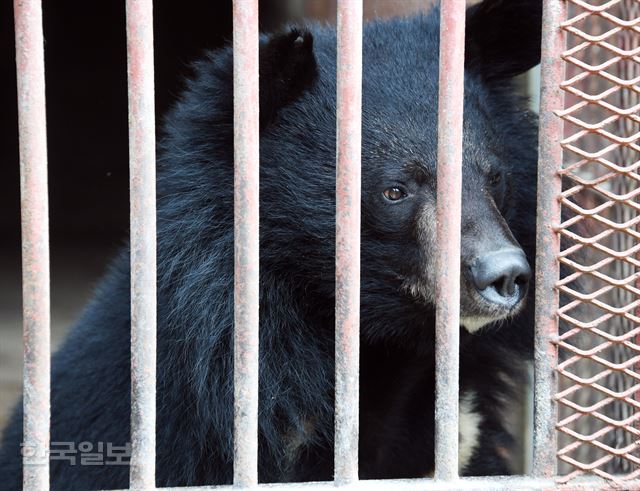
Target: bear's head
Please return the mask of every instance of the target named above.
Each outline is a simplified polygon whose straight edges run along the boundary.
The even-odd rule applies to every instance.
[[[371,22],[364,26],[361,261],[362,281],[362,334],[370,340],[395,338],[412,344],[432,337],[435,297],[437,124],[438,92],[439,10],[424,15]],[[541,0],[485,0],[467,10],[462,187],[461,319],[468,332],[510,317],[522,310],[530,286],[534,255],[537,136],[535,118],[526,108],[527,100],[514,94],[514,78],[537,64],[540,58]],[[282,304],[277,295],[294,295],[297,304],[323,326],[332,326],[335,279],[336,48],[335,28],[312,25],[260,39],[260,191],[261,281],[265,305]],[[165,171],[172,188],[163,191],[174,215],[161,223],[179,223],[175,233],[185,234],[187,215],[194,224],[192,236],[204,241],[203,251],[223,235],[231,252],[233,187],[232,149],[232,52],[228,50],[216,53],[200,65],[200,78],[170,119],[177,129],[169,128],[168,151],[177,160],[200,163],[180,179]],[[176,185],[195,198],[175,210]],[[224,262],[224,274],[218,273],[216,281],[232,277],[231,263]],[[204,237],[199,227],[203,221],[211,224],[211,233]],[[183,252],[172,249],[170,261]],[[203,195],[194,195],[194,185]],[[215,252],[220,261],[228,259]]]
[[[540,60],[541,1],[526,0],[487,0],[467,10],[463,160],[461,278],[461,323],[470,333],[485,325],[511,317],[522,309],[529,289],[535,221],[535,169],[537,157],[535,119],[526,108],[526,100],[514,95],[514,77],[535,66]],[[362,183],[362,300],[364,317],[371,316],[362,326],[375,325],[375,318],[385,319],[387,334],[390,312],[405,310],[397,316],[406,322],[408,304],[417,316],[431,317],[435,300],[436,198],[439,14],[436,10],[425,16],[368,23],[364,30]],[[333,284],[333,261],[317,262],[316,258],[333,258],[333,237],[326,227],[335,225],[334,179],[335,175],[335,31],[311,26],[308,31],[295,31],[271,38],[261,49],[263,136],[261,142],[263,221],[263,244],[276,243],[277,230],[290,229],[280,219],[294,223],[304,240],[297,243],[289,237],[287,260],[293,262],[303,277],[325,278],[329,298]],[[293,88],[283,93],[279,85]]]

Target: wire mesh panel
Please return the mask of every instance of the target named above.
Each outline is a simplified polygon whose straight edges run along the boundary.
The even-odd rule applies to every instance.
[[[560,263],[564,269],[559,283],[561,332],[558,341],[560,360],[557,369],[560,384],[556,398],[559,404],[559,451],[561,483],[587,473],[619,481],[636,478],[640,473],[640,375],[637,368],[640,361],[640,284],[639,186],[638,123],[640,68],[640,3],[636,0],[589,1],[569,0],[568,16],[562,27],[568,39],[563,57],[566,73],[562,87],[566,95],[564,109],[558,113],[565,123],[561,202],[563,210],[563,221],[559,228],[561,239]]]

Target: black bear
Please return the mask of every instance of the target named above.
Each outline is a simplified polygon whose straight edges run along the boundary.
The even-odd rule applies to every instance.
[[[439,17],[436,10],[421,16],[371,22],[364,29],[362,185],[361,395],[360,474],[363,479],[429,476],[433,466],[434,360],[434,263]],[[334,306],[336,34],[332,27],[314,25],[261,38],[260,351],[259,479],[263,482],[331,480],[333,469]],[[541,2],[537,0],[487,0],[468,9],[464,114],[461,310],[461,389],[460,470],[465,475],[508,474],[511,439],[503,423],[532,346],[531,283],[535,239],[536,121],[513,88],[512,78],[537,64],[540,56]],[[211,54],[196,65],[197,74],[166,120],[158,161],[158,210],[157,485],[168,486],[230,483],[232,475],[233,183],[232,52],[229,48]],[[58,454],[51,462],[51,487],[62,490],[126,488],[129,470],[126,465],[110,465],[108,452],[129,442],[130,372],[129,258],[125,249],[112,265],[88,307],[53,361],[51,442],[69,445],[77,451],[75,464]],[[0,457],[0,488],[21,488],[21,410],[19,406],[5,432]],[[106,454],[102,465],[82,465],[79,444]]]

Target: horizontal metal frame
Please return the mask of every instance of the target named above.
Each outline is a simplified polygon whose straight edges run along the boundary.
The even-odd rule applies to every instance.
[[[547,490],[552,489],[584,491],[629,490],[640,490],[640,480],[616,482],[595,478],[580,478],[575,480],[570,484],[559,486],[553,478],[538,478],[526,476],[495,476],[493,477],[475,477],[461,478],[454,481],[427,479],[369,480],[363,480],[343,485],[330,482],[289,483],[279,484],[262,484],[250,489],[269,491],[326,491],[338,489],[346,491],[479,491]],[[210,486],[158,488],[164,491],[182,491],[187,489],[197,491],[230,491],[240,489],[232,485],[224,486]]]

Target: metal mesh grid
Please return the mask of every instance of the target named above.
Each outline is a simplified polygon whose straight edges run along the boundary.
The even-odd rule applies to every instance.
[[[558,366],[559,439],[560,481],[565,482],[588,472],[617,482],[640,476],[640,397],[640,374],[637,369],[640,362],[640,235],[638,154],[640,93],[640,2],[636,0],[585,1],[569,0],[569,16],[562,26],[567,36],[567,50],[562,54],[567,74],[561,88],[566,92],[565,109],[558,113],[566,123],[563,142],[564,164],[561,173],[563,184],[561,198],[563,221],[558,230],[561,235],[560,263],[564,269],[559,285],[561,297],[559,312],[562,327],[558,342],[560,360]]]

